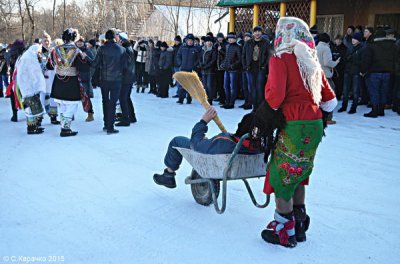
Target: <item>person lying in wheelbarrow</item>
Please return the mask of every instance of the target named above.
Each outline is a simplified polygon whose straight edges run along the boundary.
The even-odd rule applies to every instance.
[[[179,169],[183,159],[182,155],[174,147],[193,149],[195,151],[205,154],[228,154],[232,153],[237,143],[241,137],[252,130],[254,113],[246,114],[239,123],[235,134],[225,133],[221,133],[208,140],[205,135],[208,130],[208,124],[217,114],[215,108],[211,107],[204,114],[199,122],[195,124],[192,130],[191,138],[181,136],[175,137],[170,141],[167,152],[165,156],[164,163],[166,167],[162,174],[154,174],[153,178],[156,184],[164,186],[168,188],[176,188],[175,172]],[[246,140],[239,152],[242,154],[255,154],[261,152],[260,148],[254,147],[254,145],[250,144],[250,140]]]

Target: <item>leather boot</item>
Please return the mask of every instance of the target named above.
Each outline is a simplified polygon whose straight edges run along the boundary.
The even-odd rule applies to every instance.
[[[372,109],[371,112],[364,114],[364,117],[377,118],[378,116],[378,105],[372,105]]]
[[[88,122],[94,121],[94,117],[92,116],[95,114],[91,113],[88,113],[88,115],[85,121]]]

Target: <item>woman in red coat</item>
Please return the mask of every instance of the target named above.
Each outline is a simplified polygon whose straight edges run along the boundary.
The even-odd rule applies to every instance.
[[[273,109],[281,109],[287,121],[286,127],[278,132],[276,144],[267,168],[267,175],[264,188],[264,192],[268,194],[275,192],[276,204],[274,219],[262,233],[262,238],[269,243],[278,244],[288,247],[295,247],[298,243],[306,240],[305,231],[308,227],[309,218],[306,214],[304,202],[305,198],[305,186],[312,171],[316,151],[323,135],[322,111],[331,112],[337,104],[336,98],[324,75],[318,60],[313,38],[306,23],[298,18],[290,17],[282,17],[277,24],[275,44],[275,55],[270,59],[268,80],[265,90],[265,99]]]

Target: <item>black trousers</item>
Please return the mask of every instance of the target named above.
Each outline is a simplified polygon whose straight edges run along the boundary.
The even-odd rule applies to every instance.
[[[122,84],[121,91],[119,99],[122,112],[122,120],[125,122],[130,122],[135,116],[135,114],[133,104],[131,98],[131,94],[133,83],[131,84]]]
[[[216,77],[216,87],[218,95],[220,98],[220,102],[224,102],[223,103],[225,102],[226,95],[225,97],[224,82],[224,75],[225,71],[223,71],[217,70]]]
[[[121,88],[121,81],[101,81],[102,104],[103,106],[103,114],[104,126],[106,127],[107,131],[112,131],[114,128],[115,117],[116,107],[116,103],[120,96]]]
[[[168,97],[168,93],[170,80],[171,71],[169,70],[160,70],[159,81],[159,88],[158,95],[163,98],[164,98]]]

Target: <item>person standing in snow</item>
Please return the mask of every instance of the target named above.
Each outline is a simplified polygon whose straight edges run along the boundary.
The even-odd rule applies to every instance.
[[[262,231],[261,236],[266,242],[294,248],[298,243],[306,240],[305,232],[308,227],[309,218],[306,214],[305,199],[305,186],[313,169],[313,163],[318,146],[321,141],[323,134],[322,110],[331,113],[337,104],[336,97],[328,82],[318,61],[314,40],[306,23],[298,18],[290,17],[281,17],[277,25],[275,43],[275,54],[270,60],[268,80],[265,89],[265,99],[272,109],[281,109],[287,121],[286,127],[278,132],[274,150],[267,166],[267,173],[265,181],[264,192],[268,194],[275,193],[276,209],[273,221],[268,224],[266,229]]]

